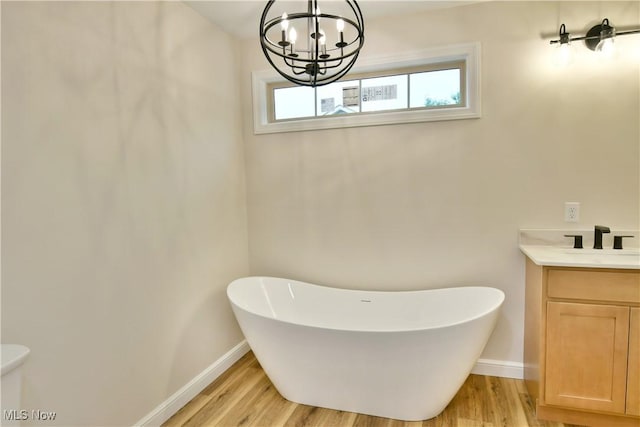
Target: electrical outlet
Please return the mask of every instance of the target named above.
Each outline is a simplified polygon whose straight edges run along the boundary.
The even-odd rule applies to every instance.
[[[580,202],[565,202],[564,217],[565,222],[579,222],[580,214]]]

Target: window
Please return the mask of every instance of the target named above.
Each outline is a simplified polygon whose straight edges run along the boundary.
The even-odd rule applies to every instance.
[[[273,72],[253,72],[254,108],[254,133],[265,133],[427,121],[475,118],[480,117],[479,82],[479,44],[446,47],[417,52],[408,55],[364,61],[341,81],[315,88],[294,86]]]
[[[353,76],[347,81],[339,81],[328,85],[315,88],[295,86],[287,83],[275,83],[267,85],[267,92],[273,92],[273,101],[268,104],[270,121],[290,120],[311,117],[325,117],[341,114],[367,113],[400,110],[428,108],[442,108],[450,106],[460,107],[466,103],[462,89],[465,83],[460,79],[464,76],[464,61],[455,62],[417,67],[421,71],[393,70],[392,74],[378,77],[367,77]]]

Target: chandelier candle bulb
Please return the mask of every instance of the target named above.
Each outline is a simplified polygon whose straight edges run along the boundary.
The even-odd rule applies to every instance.
[[[336,47],[342,48],[346,46],[347,45],[344,41],[344,29],[345,25],[344,20],[340,19],[338,19],[336,23],[336,26],[339,33],[340,40],[337,44],[336,42]]]
[[[320,30],[320,37],[319,41],[320,43],[321,53],[320,58],[325,59],[331,56],[327,54],[326,47],[326,36],[323,30]]]
[[[291,49],[291,53],[290,56],[295,57],[299,56],[295,53],[295,43],[297,39],[297,34],[296,29],[292,27],[289,33],[289,37]]]
[[[283,47],[283,51],[289,44],[289,43],[286,39],[286,32],[289,24],[287,18],[287,14],[285,13],[287,12],[283,13],[281,18],[282,20],[280,24],[281,26],[281,41],[277,44]]]

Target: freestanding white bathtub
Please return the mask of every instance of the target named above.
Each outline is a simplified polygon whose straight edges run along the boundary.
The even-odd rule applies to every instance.
[[[233,281],[226,290],[234,312],[249,345],[266,373],[282,396],[293,402],[408,421],[424,420],[437,416],[453,398],[471,371],[492,333],[504,295],[502,291],[488,287],[467,287],[397,292],[356,291],[320,286],[292,280],[266,277],[248,277]]]

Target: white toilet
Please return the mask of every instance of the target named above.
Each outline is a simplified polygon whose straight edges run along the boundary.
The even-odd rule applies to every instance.
[[[15,344],[1,344],[0,352],[1,366],[1,399],[0,426],[18,426],[25,413],[21,405],[21,386],[22,382],[21,373],[21,367],[30,352],[28,348],[24,346]]]

